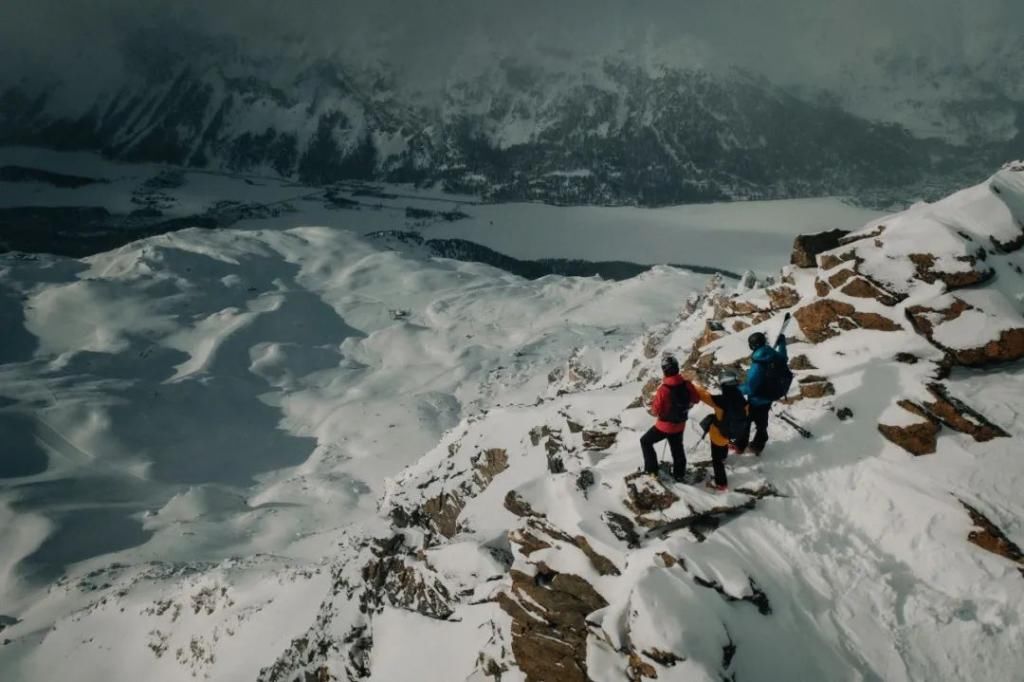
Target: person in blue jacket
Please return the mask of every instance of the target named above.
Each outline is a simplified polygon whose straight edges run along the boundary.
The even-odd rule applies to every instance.
[[[768,346],[765,334],[761,332],[755,332],[748,337],[748,344],[752,352],[752,364],[741,390],[747,396],[749,404],[749,421],[747,434],[736,441],[733,447],[738,454],[748,450],[756,455],[760,455],[768,440],[768,421],[773,400],[759,395],[763,387],[768,365],[776,359],[788,364],[788,355],[784,336],[780,334],[774,348]],[[754,438],[750,440],[750,425],[755,428]]]

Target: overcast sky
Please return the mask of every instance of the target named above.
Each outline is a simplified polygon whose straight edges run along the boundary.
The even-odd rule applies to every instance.
[[[147,39],[177,50],[183,46],[179,32],[163,28],[170,25],[238,40],[245,51],[277,56],[303,53],[383,60],[415,79],[430,73],[440,77],[479,59],[482,51],[545,59],[560,49],[572,54],[570,60],[624,50],[638,59],[701,66],[732,64],[758,69],[779,80],[825,86],[841,72],[870,71],[880,50],[924,59],[934,65],[975,64],[1005,49],[1021,50],[1024,0],[368,0],[33,0],[29,2],[0,2],[0,68],[5,80],[56,73],[68,79],[94,80],[117,79],[123,39],[140,29],[157,28]]]

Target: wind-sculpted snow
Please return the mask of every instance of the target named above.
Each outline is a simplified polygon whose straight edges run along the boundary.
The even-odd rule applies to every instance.
[[[22,557],[60,524],[59,510],[22,501],[61,472],[134,479],[135,498],[105,504],[154,535],[137,548],[62,566],[45,591],[14,580],[32,559],[9,565],[5,586],[13,598],[0,661],[24,679],[128,679],[389,680],[844,680],[1013,679],[1023,667],[1024,605],[1020,438],[1024,370],[1005,334],[1021,328],[1019,254],[997,247],[1015,225],[1003,183],[1000,195],[985,185],[869,223],[817,256],[812,267],[785,267],[776,282],[747,277],[738,286],[658,269],[619,284],[548,277],[531,283],[481,266],[415,259],[319,228],[272,232],[188,232],[152,239],[72,267],[60,259],[5,260],[4,277],[28,303],[24,324],[39,345],[32,359],[3,366],[4,415],[47,419],[47,470],[3,489],[4,539]],[[728,492],[640,474],[639,438],[653,421],[644,407],[659,379],[658,356],[667,350],[684,359],[684,373],[713,387],[717,369],[748,367],[747,334],[761,330],[774,339],[786,311],[796,319],[786,332],[796,380],[790,395],[775,406],[764,455],[730,455]],[[245,463],[162,421],[159,402],[140,391],[173,391],[179,384],[195,392],[174,403],[192,423],[225,433],[211,441],[224,450],[232,434],[255,458]],[[171,488],[168,474],[216,476],[218,460],[241,469],[225,479],[176,489],[154,514],[130,515]],[[684,436],[694,480],[709,468],[708,446],[696,426],[709,408],[697,405]],[[173,438],[129,441],[147,418]],[[170,448],[202,456],[171,469]],[[97,325],[76,324],[69,315],[88,306]],[[307,448],[290,468],[286,442]],[[231,404],[198,401],[199,386]],[[278,468],[258,454],[273,444]],[[112,412],[131,398],[141,409]]]
[[[663,267],[621,284],[582,279],[528,282],[485,266],[415,258],[376,249],[345,230],[305,228],[277,232],[186,231],[150,239],[82,261],[46,256],[5,255],[0,269],[6,326],[0,375],[0,422],[6,443],[2,467],[3,612],[31,610],[48,584],[119,561],[190,561],[270,553],[315,560],[330,553],[332,530],[372,517],[383,477],[418,459],[451,425],[497,400],[527,400],[548,385],[547,375],[578,347],[594,362],[640,332],[647,320],[671,320],[678,304],[659,292],[692,290],[703,278]],[[71,591],[54,602],[65,614],[92,600],[90,592]],[[22,618],[25,629],[47,628],[58,617],[41,605],[38,619]],[[174,670],[180,661],[171,655],[160,659]],[[389,311],[401,308],[409,313],[397,321]],[[16,643],[1,653],[21,657]]]

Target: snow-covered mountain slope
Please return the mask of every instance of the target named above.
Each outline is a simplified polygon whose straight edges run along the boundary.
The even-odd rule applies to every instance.
[[[0,83],[0,143],[96,150],[117,159],[279,175],[318,185],[347,178],[437,185],[494,200],[538,200],[561,204],[587,203],[657,205],[723,200],[849,195],[882,207],[899,200],[941,196],[950,188],[981,179],[991,167],[1021,149],[1020,97],[1010,84],[974,79],[967,73],[910,74],[913,78],[942,86],[900,96],[896,86],[876,97],[878,87],[855,80],[840,93],[793,95],[794,90],[747,72],[639,62],[630,55],[606,56],[569,64],[486,57],[473,72],[456,76],[439,92],[417,93],[386,65],[358,66],[337,60],[287,57],[245,58],[231,41],[191,36],[180,54],[141,40],[125,39],[131,67],[121,79],[87,95],[71,84],[33,79]],[[888,84],[894,78],[884,73],[877,81]]]
[[[46,420],[33,442],[49,456],[48,470],[19,471],[5,486],[4,545],[24,557],[62,519],[101,507],[141,524],[143,544],[78,563],[65,555],[64,575],[43,586],[37,556],[7,570],[0,667],[20,680],[91,679],[427,680],[1016,679],[1024,663],[1018,643],[1024,631],[1024,512],[1019,451],[1024,319],[1021,315],[1024,169],[1011,165],[984,184],[867,224],[861,231],[801,238],[777,285],[734,287],[661,268],[619,284],[549,278],[530,283],[486,268],[380,252],[352,237],[313,227],[283,232],[186,232],[152,239],[85,261],[4,259],[4,282],[24,292],[4,308],[24,317],[19,356],[3,366],[4,418]],[[708,383],[721,366],[745,367],[746,335],[757,329],[774,335],[786,310],[796,318],[788,340],[795,387],[771,424],[772,441],[762,457],[730,456],[728,494],[637,475],[639,435],[652,423],[643,406],[656,386],[657,356],[668,350],[686,358],[686,373]],[[686,439],[693,470],[707,469],[707,450],[695,427],[707,408],[695,407]],[[258,464],[287,464],[287,439],[304,439],[309,457],[288,469],[259,474]],[[399,290],[415,299],[409,316],[387,312]],[[143,504],[178,482],[182,490],[147,515]],[[135,480],[133,500],[103,479]],[[186,432],[176,414],[207,427],[203,436]],[[220,466],[243,467],[255,484]],[[121,493],[90,505],[104,489]],[[175,453],[202,452],[184,464]]]

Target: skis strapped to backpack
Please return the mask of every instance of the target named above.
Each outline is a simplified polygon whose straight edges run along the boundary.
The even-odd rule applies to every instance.
[[[763,365],[763,376],[757,397],[774,401],[784,398],[790,390],[794,376],[787,363],[773,348],[769,349],[773,357],[766,361],[756,361]],[[786,313],[775,343],[775,347],[783,340],[785,331],[791,319],[790,313]]]

